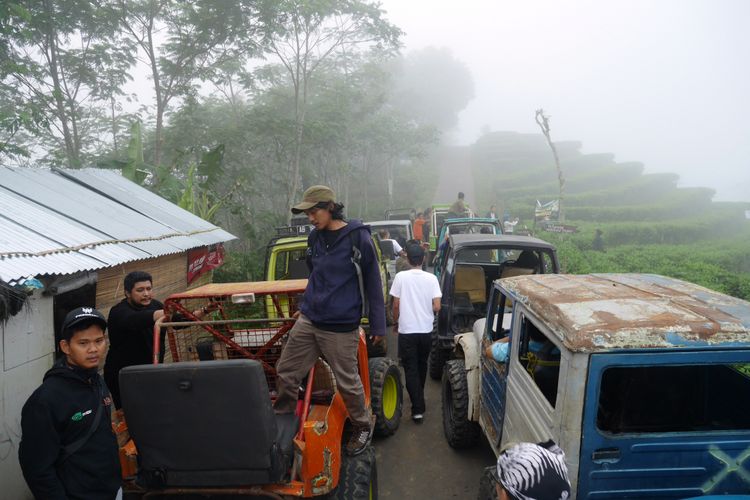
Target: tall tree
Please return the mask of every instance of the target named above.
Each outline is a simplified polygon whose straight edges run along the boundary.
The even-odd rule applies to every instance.
[[[140,60],[148,66],[154,90],[155,118],[153,164],[158,165],[162,162],[164,121],[166,112],[173,101],[193,94],[201,80],[208,77],[215,66],[223,64],[227,60],[251,53],[254,49],[253,36],[257,18],[260,14],[255,1],[227,2],[220,0],[198,0],[190,2],[175,0],[118,0],[121,18],[127,35],[139,46]]]
[[[339,52],[355,51],[360,47],[377,47],[386,51],[392,51],[398,48],[401,30],[384,19],[379,5],[367,0],[282,0],[275,3],[275,12],[264,27],[264,41],[266,50],[277,58],[285,69],[294,91],[294,123],[295,127],[294,152],[287,172],[289,181],[286,199],[288,206],[300,188],[300,164],[310,91],[310,82],[321,64]]]
[[[7,70],[3,84],[13,87],[18,95],[47,118],[51,138],[60,145],[65,164],[72,167],[80,166],[82,162],[81,154],[86,140],[83,122],[89,114],[86,109],[119,93],[122,86],[128,78],[128,72],[133,60],[130,47],[118,37],[118,22],[108,2],[92,2],[85,0],[29,0],[15,4],[17,24],[5,46]]]

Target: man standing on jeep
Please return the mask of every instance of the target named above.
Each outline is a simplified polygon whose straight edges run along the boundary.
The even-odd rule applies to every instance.
[[[344,221],[343,204],[336,203],[334,191],[325,186],[312,186],[304,192],[302,201],[290,209],[296,214],[305,213],[314,228],[308,238],[307,261],[311,273],[300,307],[300,313],[291,331],[277,366],[278,392],[275,408],[276,413],[293,413],[296,408],[300,383],[321,354],[331,367],[353,425],[352,433],[346,448],[347,454],[356,455],[365,450],[371,440],[373,419],[366,407],[364,391],[358,371],[357,353],[359,340],[359,326],[362,317],[368,317],[374,344],[380,344],[385,334],[385,309],[378,261],[368,227],[357,220]]]
[[[463,192],[459,192],[456,201],[452,204],[448,210],[448,218],[464,217],[467,213],[465,202],[464,200],[465,196]]]

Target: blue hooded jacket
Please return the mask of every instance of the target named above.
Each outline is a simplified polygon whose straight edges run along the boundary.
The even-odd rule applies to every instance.
[[[314,229],[308,238],[308,254],[311,271],[300,309],[303,314],[315,324],[345,325],[350,324],[359,324],[362,314],[362,302],[356,270],[352,258],[353,254],[352,243],[357,246],[362,254],[360,264],[362,270],[365,293],[369,308],[370,335],[385,336],[385,310],[379,264],[370,233],[370,228],[358,220],[349,220],[341,230],[337,240],[327,249],[323,235]]]

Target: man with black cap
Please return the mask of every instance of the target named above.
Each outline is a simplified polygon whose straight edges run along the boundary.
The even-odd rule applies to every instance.
[[[344,221],[343,204],[336,202],[333,190],[326,186],[312,186],[305,191],[302,201],[290,209],[296,214],[305,213],[314,229],[308,237],[307,263],[311,273],[300,306],[300,313],[289,335],[280,359],[277,364],[278,392],[275,408],[277,413],[293,413],[296,409],[300,383],[319,356],[323,355],[333,370],[338,389],[347,408],[352,425],[352,432],[345,448],[347,454],[356,455],[366,450],[372,435],[372,416],[366,407],[364,391],[358,371],[357,351],[359,340],[358,331],[362,317],[368,317],[374,344],[379,344],[385,334],[385,311],[379,267],[369,228],[357,220]]]
[[[393,317],[398,329],[398,350],[404,369],[406,386],[412,405],[412,418],[415,423],[422,423],[425,410],[424,389],[427,371],[427,361],[429,356],[434,318],[434,314],[440,310],[440,300],[442,296],[439,284],[435,276],[422,270],[425,252],[420,244],[407,244],[406,252],[410,269],[396,274],[390,292],[393,299]]]
[[[43,383],[29,398],[23,407],[21,420],[22,438],[19,448],[19,460],[25,479],[35,498],[49,500],[101,499],[108,500],[116,498],[121,482],[117,440],[111,426],[111,397],[102,377],[97,372],[107,349],[105,333],[107,322],[97,309],[81,307],[70,312],[64,319],[59,347],[63,355],[45,375]]]

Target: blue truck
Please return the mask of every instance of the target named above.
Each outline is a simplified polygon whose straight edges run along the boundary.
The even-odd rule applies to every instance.
[[[443,423],[447,441],[456,448],[472,446],[484,435],[497,455],[510,443],[554,440],[565,451],[574,497],[580,499],[643,498],[655,499],[747,494],[750,490],[750,303],[681,280],[650,274],[607,274],[585,275],[538,274],[495,280],[486,317],[477,321],[472,331],[457,336],[455,359],[447,361],[443,375]],[[497,342],[509,344],[505,360],[492,355],[492,345]]]

